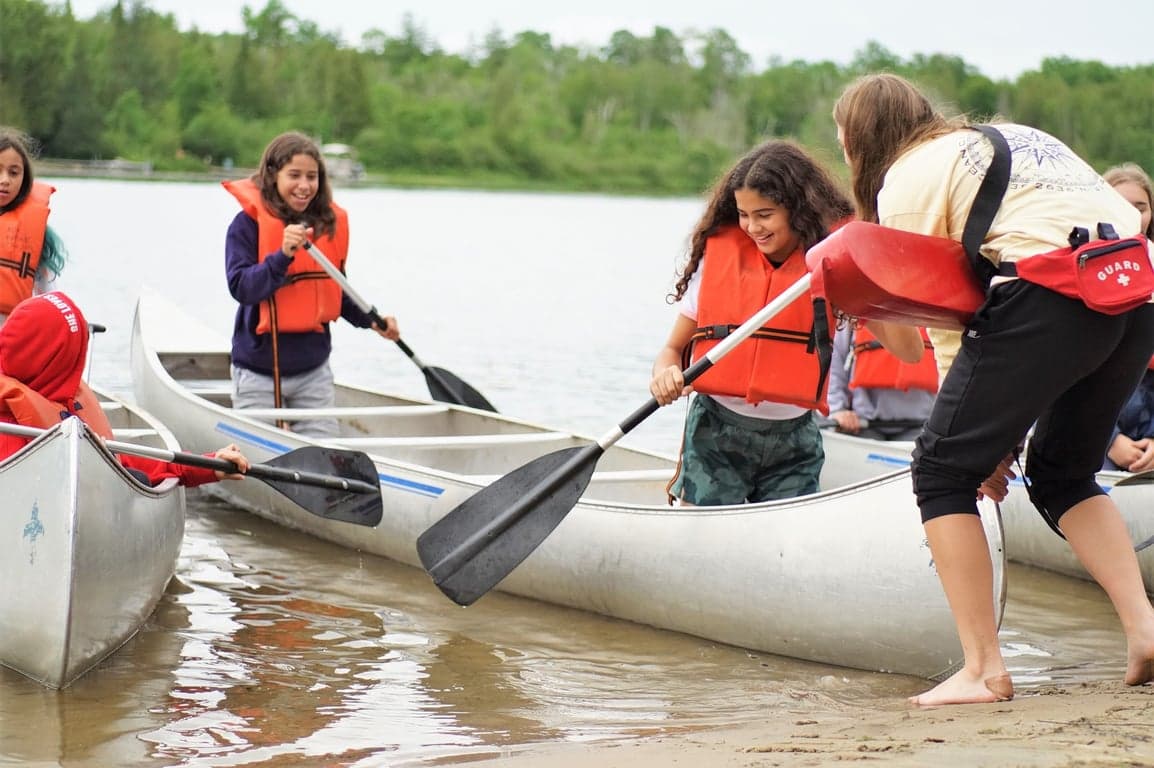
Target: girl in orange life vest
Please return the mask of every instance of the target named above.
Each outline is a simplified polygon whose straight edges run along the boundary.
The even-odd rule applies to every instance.
[[[61,292],[51,292],[20,301],[0,331],[0,421],[47,429],[72,414],[80,418],[95,432],[106,439],[113,438],[111,428],[95,396],[82,380],[89,339],[88,325],[81,311],[69,297]],[[121,464],[154,486],[165,478],[174,477],[184,486],[194,486],[217,481],[226,475],[212,470],[159,461],[143,457],[120,455]],[[0,432],[0,461],[20,450],[31,439]],[[213,454],[218,458],[234,462],[243,471],[248,470],[248,462],[235,445],[229,445]],[[239,480],[241,474],[227,476]]]
[[[1141,381],[1119,414],[1102,469],[1138,472],[1154,467],[1154,359],[1151,359]],[[1154,239],[1154,188],[1149,177],[1141,167],[1131,162],[1108,169],[1102,177],[1138,210],[1141,217],[1141,228],[1148,238]]]
[[[913,483],[933,559],[954,616],[964,653],[964,667],[932,690],[910,699],[917,706],[988,702],[1012,698],[1014,692],[998,640],[991,559],[974,499],[992,476],[1004,478],[1005,459],[1035,423],[1025,466],[1033,500],[1060,526],[1079,559],[1107,593],[1119,615],[1128,645],[1125,683],[1136,686],[1154,680],[1154,616],[1128,532],[1114,503],[1094,481],[1115,419],[1154,351],[1154,304],[1147,303],[1117,315],[1104,314],[1044,286],[1008,276],[992,284],[946,368],[935,403],[913,453]],[[850,171],[859,213],[865,220],[911,232],[961,241],[967,217],[994,157],[993,142],[961,120],[947,121],[914,85],[893,74],[863,76],[846,88],[832,111]],[[1068,246],[1070,229],[1110,222],[1122,238],[1139,232],[1138,213],[1062,142],[1029,126],[1004,124],[995,127],[1010,147],[1009,185],[979,251],[993,263],[1011,263]]]
[[[909,441],[915,439],[931,409],[939,381],[931,343],[922,331],[926,351],[919,362],[911,364],[902,362],[882,347],[869,330],[854,323],[845,323],[835,334],[831,364],[828,398],[830,418],[840,432],[865,438],[887,441]]]
[[[787,141],[770,141],[752,150],[720,179],[692,236],[689,258],[670,298],[682,304],[670,336],[656,357],[650,391],[662,406],[689,392],[684,383],[682,357],[688,346],[695,360],[712,346],[709,329],[737,326],[807,273],[803,253],[854,212],[852,206],[827,173],[799,147]],[[816,492],[824,454],[812,410],[826,411],[825,379],[810,341],[814,330],[814,308],[809,296],[802,296],[769,322],[761,337],[744,341],[695,382],[686,422],[680,466],[669,493],[690,505],[723,505],[787,498]],[[880,335],[906,359],[919,360],[923,347],[915,329],[876,323]]]
[[[52,283],[63,268],[66,252],[58,236],[47,223],[49,212],[49,198],[54,190],[52,186],[34,181],[30,158],[31,140],[16,129],[0,126],[0,325],[20,300],[50,289]]]
[[[333,377],[329,365],[331,338],[329,323],[341,317],[357,327],[370,328],[391,341],[400,338],[395,317],[385,317],[386,328],[377,327],[370,316],[359,309],[302,246],[310,237],[338,269],[344,270],[349,238],[347,213],[334,203],[322,155],[316,143],[299,132],[288,132],[275,137],[264,150],[258,171],[249,179],[223,183],[243,208],[229,226],[226,241],[226,274],[230,293],[238,303],[232,342],[233,407],[239,408],[260,407],[323,408],[334,405]],[[289,425],[297,432],[321,437],[336,436],[338,423],[333,419],[314,419]]]

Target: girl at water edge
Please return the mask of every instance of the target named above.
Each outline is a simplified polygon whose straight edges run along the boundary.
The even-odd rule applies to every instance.
[[[0,126],[0,325],[19,302],[33,295],[48,291],[63,268],[66,252],[60,239],[48,224],[49,199],[55,188],[50,185],[35,181],[31,161],[31,139],[14,128]]]
[[[694,390],[687,415],[680,464],[669,493],[686,505],[726,505],[793,497],[816,492],[824,454],[813,410],[826,411],[827,376],[820,366],[815,344],[822,329],[828,334],[834,322],[830,309],[817,316],[809,294],[800,297],[687,388],[682,373],[685,352],[696,361],[721,338],[806,274],[805,251],[854,214],[853,206],[823,169],[793,142],[774,140],[753,149],[720,179],[691,238],[689,257],[670,298],[681,305],[671,333],[655,359],[650,391],[663,406]],[[883,342],[903,358],[915,363],[924,348],[916,329],[871,322]]]
[[[1154,350],[1154,305],[1146,303],[1116,316],[1094,311],[1079,300],[1018,277],[1006,266],[1068,247],[1071,228],[1111,223],[1122,238],[1139,232],[1138,212],[1065,145],[1043,132],[1022,125],[997,125],[1011,151],[1010,184],[979,251],[998,271],[981,307],[947,359],[951,359],[928,422],[916,442],[913,461],[914,488],[934,561],[956,623],[964,653],[964,668],[938,686],[910,700],[919,706],[1009,700],[1015,692],[998,643],[991,560],[975,501],[984,480],[1004,470],[1005,460],[1036,422],[1024,470],[1033,500],[1062,530],[1081,562],[1107,593],[1121,619],[1128,647],[1125,683],[1138,686],[1154,679],[1154,608],[1147,597],[1130,538],[1117,507],[1094,481],[1114,422]],[[966,219],[994,154],[992,140],[967,127],[965,120],[947,121],[915,86],[898,76],[868,75],[852,83],[837,101],[833,113],[862,219],[903,230],[961,241]]]
[[[381,328],[349,298],[302,246],[310,239],[343,273],[349,244],[348,218],[344,209],[334,203],[323,159],[318,145],[302,133],[288,132],[275,137],[265,149],[257,172],[249,179],[223,182],[242,207],[228,228],[225,254],[228,289],[239,305],[235,318],[232,345],[233,406],[237,408],[269,407],[304,408],[329,408],[334,404],[334,384],[329,362],[331,350],[330,323],[341,317],[357,327],[371,328],[383,337],[395,341],[401,336],[394,316],[385,317],[386,328]],[[294,422],[290,427],[300,433],[320,437],[336,436],[337,420],[324,418]]]

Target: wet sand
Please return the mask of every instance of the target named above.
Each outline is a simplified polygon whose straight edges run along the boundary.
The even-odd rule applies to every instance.
[[[527,768],[547,765],[551,768],[664,768],[668,766],[691,766],[695,768],[735,768],[824,766],[856,761],[896,768],[933,765],[939,768],[986,766],[1037,768],[1080,766],[1154,765],[1154,685],[1127,687],[1118,680],[1042,688],[1005,703],[918,709],[897,702],[891,707],[876,709],[846,706],[836,708],[810,694],[797,693],[797,705],[745,726],[667,735],[625,743],[542,745],[508,756],[486,758],[472,764],[495,768]]]

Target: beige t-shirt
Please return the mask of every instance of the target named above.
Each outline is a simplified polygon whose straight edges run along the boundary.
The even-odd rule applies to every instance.
[[[979,251],[994,264],[1015,260],[1067,246],[1072,227],[1082,226],[1094,234],[1098,222],[1112,223],[1121,238],[1139,233],[1140,214],[1093,169],[1057,139],[1037,129],[1017,124],[998,124],[997,129],[1004,135],[1011,150],[1011,177],[1002,204]],[[911,232],[949,238],[960,242],[971,205],[993,157],[993,146],[980,132],[964,128],[915,147],[898,157],[887,173],[878,197],[879,224]],[[960,347],[961,333],[930,328],[940,375],[943,379]]]

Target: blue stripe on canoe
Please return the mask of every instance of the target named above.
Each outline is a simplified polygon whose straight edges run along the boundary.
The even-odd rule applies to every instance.
[[[867,462],[889,464],[896,467],[905,468],[910,464],[910,459],[901,457],[883,454],[871,453],[867,455]]]
[[[256,445],[277,453],[286,453],[291,449],[286,445],[238,428],[234,425],[219,421],[216,426],[216,431],[251,445]],[[443,488],[422,483],[378,472],[379,483],[390,487],[428,497],[437,498],[443,494]]]

